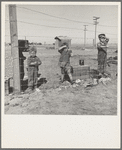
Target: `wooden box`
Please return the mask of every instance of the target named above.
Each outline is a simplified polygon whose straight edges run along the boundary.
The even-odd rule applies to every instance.
[[[73,66],[73,70],[72,77],[73,75],[73,80],[82,79],[86,79],[90,78],[90,66],[86,65],[81,65],[83,66],[77,65],[79,66]]]

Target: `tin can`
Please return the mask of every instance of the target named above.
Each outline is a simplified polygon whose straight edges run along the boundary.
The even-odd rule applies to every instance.
[[[82,59],[79,60],[79,65],[84,65],[84,60]]]

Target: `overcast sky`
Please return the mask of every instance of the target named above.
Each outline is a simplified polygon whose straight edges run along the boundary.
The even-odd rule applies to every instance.
[[[100,33],[105,33],[107,37],[109,37],[111,42],[115,42],[117,41],[118,21],[118,5],[106,5],[106,3],[103,4],[105,5],[98,5],[99,4],[100,3],[96,3],[97,5],[87,5],[71,5],[71,3],[68,4],[70,5],[44,5],[40,4],[36,5],[29,5],[17,4],[16,7],[17,15],[17,19],[18,37],[22,39],[26,38],[27,39],[31,42],[41,42],[52,43],[55,41],[54,38],[56,36],[67,36],[72,38],[72,42],[76,43],[83,42],[84,34],[84,25],[88,25],[86,34],[88,42],[92,42],[94,37],[95,37],[95,27],[93,24],[93,16],[101,17],[98,20],[99,24],[97,26],[97,35]],[[9,26],[9,21],[6,21],[5,24],[5,33],[6,35],[10,35]],[[5,10],[6,15],[5,20],[9,20],[8,5],[6,5]],[[6,41],[9,41],[9,36],[6,36]]]

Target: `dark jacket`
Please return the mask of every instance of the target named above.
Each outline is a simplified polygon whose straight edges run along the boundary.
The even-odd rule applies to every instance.
[[[63,51],[59,51],[61,54],[59,61],[59,62],[63,62],[70,63],[70,59],[72,51],[68,49],[64,49]]]
[[[39,68],[37,67],[43,63],[41,61],[37,56],[33,57],[29,56],[31,57],[28,57],[27,62],[27,66],[30,67],[36,67]],[[35,62],[37,63],[34,65],[30,63],[32,63]]]

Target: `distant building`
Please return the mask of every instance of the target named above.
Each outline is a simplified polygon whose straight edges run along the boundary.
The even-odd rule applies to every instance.
[[[56,40],[55,43],[55,49],[58,49],[63,43],[67,43],[70,49],[71,45],[71,38],[70,38],[66,36],[56,36],[55,39]]]

